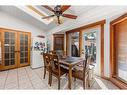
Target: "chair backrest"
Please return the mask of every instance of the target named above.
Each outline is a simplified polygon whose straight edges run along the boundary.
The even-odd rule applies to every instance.
[[[54,50],[48,52],[51,54],[56,54],[56,51],[52,51]]]
[[[50,65],[51,57],[50,59],[50,54],[46,53],[43,53],[44,67],[45,65],[45,67]]]
[[[59,59],[57,54],[53,54],[49,55],[51,56],[51,66],[52,70],[58,70],[58,75],[60,75],[60,68]]]
[[[56,53],[58,56],[60,58],[64,56],[64,51],[62,50],[56,50]]]
[[[51,59],[52,62],[54,67],[52,68],[58,68],[59,63],[59,59],[57,54],[52,54],[50,55]]]
[[[85,75],[88,71],[89,73],[89,68],[90,60],[91,60],[89,56],[86,56],[85,60],[83,62],[83,75]]]

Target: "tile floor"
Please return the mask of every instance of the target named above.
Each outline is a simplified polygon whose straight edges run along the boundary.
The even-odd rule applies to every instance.
[[[57,91],[57,80],[54,76],[53,79],[52,85],[51,88],[48,84],[48,72],[45,79],[43,79],[43,68],[33,69],[32,69],[28,66],[29,67],[24,67],[16,69],[11,70],[3,71],[0,72],[0,89],[24,89],[22,90],[31,89],[41,89],[45,90],[52,89],[56,89]],[[95,79],[95,81],[91,88],[92,89],[120,89],[117,87],[109,81],[108,81],[96,76]],[[73,82],[72,87],[72,89],[83,89],[82,86],[82,81],[81,81],[77,79],[76,82]],[[61,89],[68,89],[67,77],[63,76],[61,79]]]

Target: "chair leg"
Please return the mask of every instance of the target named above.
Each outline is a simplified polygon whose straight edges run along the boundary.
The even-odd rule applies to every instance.
[[[46,72],[46,68],[44,68],[44,75],[43,79],[45,79]]]
[[[49,75],[48,84],[50,84],[51,76],[51,74],[49,70]]]
[[[52,84],[52,74],[51,72],[50,81],[50,87]]]
[[[60,89],[60,78],[58,78],[58,89]]]
[[[74,78],[74,83],[76,80],[76,78]]]
[[[83,89],[85,89],[85,81],[83,81]]]
[[[88,86],[90,89],[90,77],[88,73]]]

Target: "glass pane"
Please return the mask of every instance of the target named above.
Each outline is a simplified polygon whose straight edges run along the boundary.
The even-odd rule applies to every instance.
[[[15,60],[13,59],[10,60],[10,65],[14,65],[15,64]]]
[[[80,56],[79,51],[79,32],[75,32],[70,34],[71,38],[70,40],[71,42],[71,56],[78,57]]]
[[[83,36],[83,47],[84,57],[86,55],[90,55],[92,59],[93,62],[96,63],[96,33],[97,33],[94,29],[93,31],[89,31],[85,33],[84,31]]]
[[[11,58],[15,58],[15,54],[13,53],[9,53],[11,54]]]
[[[11,39],[11,44],[14,45],[15,43],[14,39]]]
[[[26,45],[25,50],[26,51],[28,51],[28,47]]]
[[[28,41],[28,35],[25,35],[25,41]]]
[[[24,52],[21,52],[20,55],[20,57],[24,57]]]
[[[9,52],[9,46],[5,46],[5,52]]]
[[[9,32],[5,32],[5,39],[9,39]]]
[[[10,38],[13,39],[14,39],[15,33],[10,33]]]
[[[21,58],[20,61],[21,64],[24,63],[24,58]]]
[[[5,66],[9,66],[9,60],[5,60]]]
[[[25,58],[25,63],[29,62],[28,61],[28,58]]]
[[[22,52],[26,50],[25,49],[22,45],[20,48],[21,53]]]
[[[25,57],[28,57],[28,52],[25,52]]]
[[[5,53],[5,60],[8,59],[9,59],[9,53]]]
[[[5,32],[4,36],[5,34],[5,44],[4,42],[5,46],[4,50],[5,50],[4,56],[5,62],[5,66],[14,65],[15,63],[15,51],[14,53],[15,49],[15,33],[9,32]]]
[[[15,50],[15,46],[11,46],[11,52],[14,52]]]
[[[9,44],[9,39],[5,39],[5,44]]]

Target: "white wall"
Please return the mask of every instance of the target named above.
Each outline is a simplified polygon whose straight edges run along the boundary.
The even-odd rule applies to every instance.
[[[6,28],[18,30],[29,32],[31,32],[32,36],[42,35],[46,35],[44,31],[40,29],[36,28],[38,27],[33,27],[35,26],[28,23],[27,24],[27,20],[26,22],[19,19],[13,16],[3,12],[0,12],[0,27],[2,28]]]

